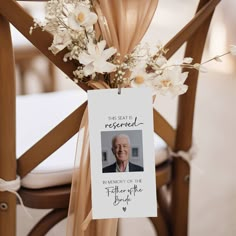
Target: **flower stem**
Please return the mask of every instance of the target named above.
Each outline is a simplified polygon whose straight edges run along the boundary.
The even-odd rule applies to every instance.
[[[227,52],[218,56],[215,56],[215,57],[208,60],[200,64],[202,65],[214,60],[216,60],[216,58],[219,58],[224,56],[230,53],[231,52]]]

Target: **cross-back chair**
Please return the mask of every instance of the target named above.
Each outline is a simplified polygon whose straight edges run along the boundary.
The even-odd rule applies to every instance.
[[[52,37],[49,33],[37,30],[29,36],[29,29],[32,25],[32,19],[15,0],[0,0],[0,110],[0,178],[6,181],[14,181],[18,176],[22,179],[31,173],[34,168],[53,153],[79,131],[81,119],[86,106],[86,101],[82,104],[17,159],[16,158],[16,107],[14,61],[9,23],[13,24],[19,31],[53,63],[72,79],[76,65],[72,63],[63,63],[63,52],[55,56],[47,49],[52,41]],[[150,218],[159,235],[171,235],[182,236],[187,235],[188,227],[188,211],[190,168],[188,162],[181,158],[169,158],[156,166],[156,177],[158,205],[158,218]],[[174,152],[187,151],[191,148],[195,99],[198,76],[198,71],[190,71],[187,83],[189,87],[187,93],[179,97],[177,117],[177,127],[175,130],[154,108],[154,130]],[[49,229],[67,216],[70,192],[70,183],[59,186],[53,186],[36,189],[21,186],[18,191],[27,207],[39,209],[54,209],[34,227],[29,235],[45,235]],[[220,0],[200,0],[196,13],[190,22],[165,45],[169,50],[166,56],[169,58],[186,42],[185,57],[192,57],[196,62],[200,63],[210,22],[215,8]],[[15,195],[7,190],[0,193],[0,235],[9,236],[16,234],[16,208],[17,200]],[[79,86],[86,91],[91,88],[81,82]]]
[[[55,75],[54,68],[52,63],[48,62],[47,67],[47,74],[42,73],[42,71],[36,71],[32,64],[35,60],[41,57],[41,54],[36,48],[32,47],[19,46],[19,47],[14,48],[15,61],[17,68],[18,66],[19,74],[19,94],[27,94],[28,89],[27,88],[27,72],[32,72],[37,76],[38,80],[38,84],[42,86],[41,91],[44,92],[48,92],[55,91],[56,88],[55,83]],[[44,78],[46,77],[46,74],[48,78]]]
[[[17,93],[22,95],[28,93],[33,90],[29,88],[32,82],[27,79],[29,74],[34,76],[34,80],[37,86],[37,91],[48,92],[55,91],[56,87],[55,80],[55,73],[53,64],[50,61],[44,60],[44,56],[40,52],[40,51],[29,43],[27,39],[26,39],[19,33],[17,31],[14,27],[11,27],[11,35],[13,43],[14,55],[17,72],[18,72],[16,77],[18,78],[16,85],[17,85]],[[25,10],[32,15],[38,15],[42,12],[43,8],[38,6],[33,8],[32,10],[28,7],[28,3],[23,5]],[[39,61],[46,64],[45,66],[45,70],[41,70],[41,68],[36,67],[35,64]]]

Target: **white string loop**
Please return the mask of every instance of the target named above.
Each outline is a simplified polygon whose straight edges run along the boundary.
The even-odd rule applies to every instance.
[[[27,215],[31,218],[33,218],[30,213],[29,213],[24,205],[24,204],[21,197],[17,192],[20,188],[21,184],[20,183],[20,178],[18,175],[17,178],[15,180],[7,181],[1,178],[0,179],[0,192],[10,192],[14,194],[15,194],[19,201],[21,206],[23,207],[23,209]]]
[[[203,174],[204,171],[194,163],[193,164],[192,160],[195,159],[197,151],[196,152],[196,148],[197,147],[193,146],[187,151],[180,150],[176,152],[172,151],[169,147],[168,150],[169,155],[170,155],[176,158],[181,158],[187,162],[190,166],[196,170],[201,174]]]
[[[196,155],[196,151],[194,147],[193,149],[193,146],[187,151],[180,150],[176,152],[172,151],[169,147],[168,150],[169,154],[174,157],[178,157],[176,158],[180,157],[184,160],[189,164],[190,164],[193,159],[194,159]]]

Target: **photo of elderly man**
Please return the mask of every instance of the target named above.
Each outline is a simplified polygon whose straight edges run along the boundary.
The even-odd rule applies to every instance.
[[[137,165],[130,162],[131,146],[130,139],[128,135],[124,134],[120,134],[116,135],[113,137],[111,142],[112,146],[111,150],[116,160],[113,164],[110,165],[103,168],[103,173],[116,172],[132,172],[143,171],[143,167]]]

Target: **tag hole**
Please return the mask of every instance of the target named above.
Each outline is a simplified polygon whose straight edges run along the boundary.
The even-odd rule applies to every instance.
[[[118,90],[118,94],[121,95],[121,87],[119,85]]]

